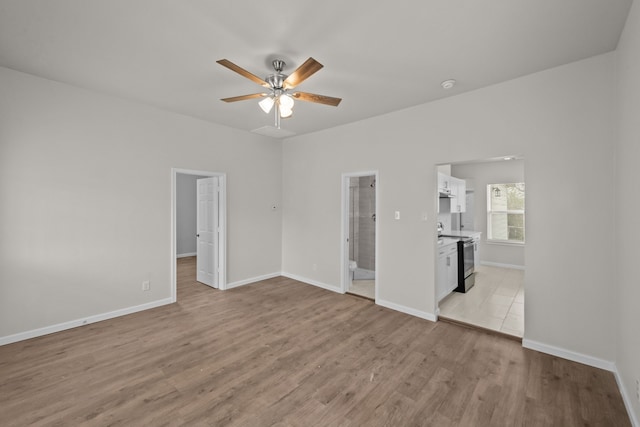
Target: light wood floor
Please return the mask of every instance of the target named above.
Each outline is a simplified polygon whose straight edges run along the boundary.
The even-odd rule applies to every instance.
[[[0,347],[0,425],[5,426],[105,426],[109,425],[128,426],[422,426],[630,426],[612,373],[525,349],[512,340],[443,322],[434,323],[377,306],[361,298],[342,295],[284,278],[276,278],[222,292],[194,282],[194,259],[179,260],[178,303],[22,342]]]

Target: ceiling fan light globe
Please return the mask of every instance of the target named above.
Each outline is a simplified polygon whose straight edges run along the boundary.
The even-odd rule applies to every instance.
[[[282,118],[288,118],[292,116],[293,110],[290,108],[280,107],[279,110],[281,119]]]
[[[279,104],[281,108],[290,110],[294,107],[294,102],[293,98],[289,95],[284,94],[286,95],[281,95],[279,98]]]
[[[265,98],[258,103],[261,108],[265,113],[269,113],[271,110],[275,102],[273,98],[269,96]]]

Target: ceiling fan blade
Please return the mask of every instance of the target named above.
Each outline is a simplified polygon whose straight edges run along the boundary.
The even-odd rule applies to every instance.
[[[222,101],[227,102],[233,102],[245,100],[258,98],[268,96],[268,94],[266,93],[254,93],[256,94],[251,94],[245,95],[226,98],[221,99]]]
[[[230,61],[226,59],[222,59],[215,62],[247,78],[260,85],[268,88],[270,87],[268,83],[262,79]]]
[[[321,95],[314,94],[305,92],[296,92],[291,95],[295,98],[304,101],[318,103],[333,106],[338,106],[342,99],[338,98]]]
[[[299,67],[291,74],[287,77],[283,83],[283,87],[286,89],[290,89],[294,88],[323,67],[323,65],[321,64],[311,57],[310,57]]]

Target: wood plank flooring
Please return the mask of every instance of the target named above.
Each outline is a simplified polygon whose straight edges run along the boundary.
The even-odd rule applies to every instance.
[[[186,257],[178,262],[178,303],[54,334],[0,347],[0,425],[5,426],[434,426],[630,426],[629,420],[612,373],[522,348],[516,341],[443,322],[434,323],[386,309],[361,298],[338,294],[285,278],[276,278],[222,292],[195,282],[195,259]]]

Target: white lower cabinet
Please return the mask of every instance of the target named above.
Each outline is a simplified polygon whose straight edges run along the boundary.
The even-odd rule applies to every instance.
[[[447,291],[447,295],[453,291],[458,285],[457,281],[458,279],[458,263],[457,244],[455,244],[448,250],[448,272]]]
[[[458,263],[457,256],[457,244],[456,243],[438,248],[437,275],[436,289],[437,299],[438,302],[451,293],[457,286],[457,267]]]
[[[438,248],[437,270],[436,291],[436,298],[438,302],[446,296],[447,281],[448,281],[447,277],[448,273],[447,268],[447,259],[444,248]]]

